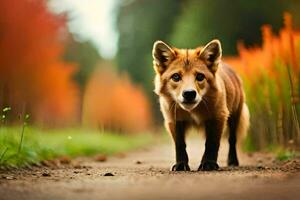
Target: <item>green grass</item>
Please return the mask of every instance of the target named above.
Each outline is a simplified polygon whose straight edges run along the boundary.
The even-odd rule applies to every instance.
[[[300,158],[300,152],[295,150],[290,150],[292,149],[281,147],[283,146],[272,144],[270,144],[265,147],[266,148],[260,149],[260,151],[269,152],[275,155],[276,159],[280,161],[283,161],[292,159],[296,158]],[[243,144],[242,148],[244,152],[254,152],[258,151],[254,144],[254,143],[252,138],[248,136],[243,143]]]
[[[300,152],[288,150],[289,149],[278,148],[274,151],[271,152],[275,152],[276,158],[278,160],[283,161],[292,159],[296,158],[300,158]]]
[[[293,147],[284,147],[280,145],[273,144],[269,144],[263,149],[264,151],[269,152],[275,155],[275,158],[280,161],[290,160],[293,159],[300,158],[300,152]]]
[[[101,133],[95,130],[71,129],[49,130],[44,130],[31,127],[25,127],[24,136],[20,152],[19,150],[21,138],[22,127],[0,127],[0,166],[5,167],[18,167],[27,166],[34,163],[38,163],[43,160],[52,159],[61,156],[70,156],[70,157],[94,155],[99,153],[109,155],[134,149],[141,147],[154,141],[153,137],[149,134],[129,135],[124,135],[109,133]]]

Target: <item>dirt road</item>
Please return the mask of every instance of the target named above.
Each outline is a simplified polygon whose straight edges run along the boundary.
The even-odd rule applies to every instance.
[[[219,162],[221,169],[216,172],[199,172],[195,171],[199,164],[203,150],[203,143],[194,140],[188,142],[188,150],[190,157],[190,166],[193,171],[189,172],[169,172],[174,156],[172,144],[161,144],[145,149],[121,155],[110,157],[104,162],[98,162],[91,158],[80,158],[75,160],[68,164],[61,164],[45,167],[34,167],[31,169],[16,170],[8,172],[0,172],[0,199],[7,200],[30,199],[34,200],[43,199],[70,199],[74,200],[81,199],[107,199],[111,200],[118,199],[228,199],[270,199],[274,200],[293,199],[300,199],[300,161],[296,160],[280,163],[276,162],[272,155],[264,154],[240,154],[240,162],[242,166],[237,168],[230,168],[226,167],[227,146],[222,142],[219,157]]]

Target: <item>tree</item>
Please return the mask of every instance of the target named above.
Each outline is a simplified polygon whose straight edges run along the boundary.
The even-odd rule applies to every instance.
[[[87,85],[86,91],[84,96],[83,115],[83,120],[84,124],[89,126],[107,130],[115,131],[119,133],[135,133],[149,130],[149,126],[151,125],[151,114],[148,100],[140,88],[132,84],[130,80],[125,75],[119,76],[111,69],[113,68],[110,63],[102,63],[103,66],[99,67],[93,74]]]
[[[131,79],[136,83],[143,85],[147,93],[152,96],[153,85],[152,82],[154,74],[152,67],[152,49],[153,43],[157,40],[165,40],[172,31],[173,26],[180,7],[180,1],[168,0],[160,1],[162,0],[135,0],[120,7],[117,25],[118,25],[119,35],[119,39],[117,57],[117,65],[121,71],[127,71]]]
[[[95,46],[89,41],[83,41],[85,42],[78,41],[74,39],[74,36],[70,35],[65,48],[66,48],[65,55],[64,53],[64,58],[66,61],[73,62],[77,64],[78,70],[75,75],[75,79],[80,87],[81,89],[81,93],[84,93],[84,89],[88,80],[90,77],[95,68],[96,64],[101,60],[101,58]]]
[[[180,1],[174,0],[134,0],[122,5],[119,9],[119,12],[117,22],[117,27],[119,32],[118,53],[117,51],[116,61],[118,68],[121,72],[126,71],[133,82],[142,86],[152,103],[152,107],[154,111],[156,122],[161,122],[161,113],[160,115],[156,97],[153,92],[154,87],[153,85],[154,71],[152,65],[152,49],[153,43],[157,40],[166,40],[173,30],[173,26],[180,9]]]
[[[274,0],[268,0],[262,1],[254,0],[250,1],[238,0],[229,1],[225,0],[200,0],[186,0],[181,14],[176,23],[174,31],[170,37],[173,45],[186,48],[192,48],[201,45],[203,45],[215,38],[219,38],[223,45],[223,52],[228,55],[232,55],[237,53],[236,46],[237,40],[243,40],[246,45],[261,44],[260,31],[260,27],[264,24],[271,24],[274,30],[278,31],[281,25],[281,16],[287,7],[288,5],[288,1]]]
[[[80,42],[80,41],[75,41],[74,36],[70,35],[68,42],[67,40],[66,50],[64,56],[65,60],[71,62],[73,62],[77,64],[78,70],[75,75],[74,78],[80,88],[79,101],[78,115],[82,118],[82,112],[83,98],[85,91],[86,85],[89,79],[97,64],[101,59],[101,58],[95,46],[89,41]]]
[[[72,79],[76,69],[74,65],[63,61],[64,46],[63,46],[66,36],[65,21],[64,17],[59,17],[48,11],[46,1],[40,0],[14,0],[8,1],[4,0],[0,0],[1,5],[0,10],[0,107],[8,106],[12,107],[13,115],[23,114],[27,113],[31,115],[31,119],[33,122],[46,124],[48,126],[69,123],[77,119],[78,95],[78,90],[77,86]]]

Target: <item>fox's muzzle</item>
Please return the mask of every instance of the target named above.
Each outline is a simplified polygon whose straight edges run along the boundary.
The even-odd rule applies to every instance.
[[[195,90],[184,90],[182,93],[183,99],[184,99],[183,103],[194,103],[195,101],[196,96],[197,94]]]

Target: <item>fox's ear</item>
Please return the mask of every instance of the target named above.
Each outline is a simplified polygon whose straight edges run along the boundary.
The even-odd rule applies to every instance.
[[[153,46],[152,54],[154,67],[156,71],[157,72],[161,74],[165,71],[167,67],[175,57],[176,55],[175,51],[169,46],[165,43],[161,41],[156,41]]]
[[[204,61],[208,67],[213,73],[217,71],[219,63],[220,63],[222,55],[222,50],[220,41],[215,39],[208,43],[199,53],[199,55],[200,59],[204,60]]]

